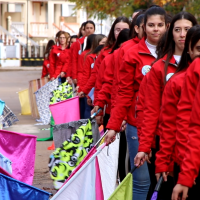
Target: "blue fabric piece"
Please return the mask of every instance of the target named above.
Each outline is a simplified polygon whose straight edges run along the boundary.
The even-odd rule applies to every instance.
[[[0,115],[4,114],[3,113],[4,108],[5,106],[5,102],[0,99]]]
[[[5,200],[48,200],[49,198],[50,193],[47,192],[34,187],[9,177],[4,175],[0,173],[0,199]]]
[[[12,165],[10,164],[12,164],[11,160],[7,158],[2,154],[0,152],[0,167],[1,167],[6,171],[11,174],[12,174]]]

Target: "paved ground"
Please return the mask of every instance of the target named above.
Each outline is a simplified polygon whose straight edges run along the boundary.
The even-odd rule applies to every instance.
[[[43,128],[47,128],[49,126],[36,126],[36,121],[29,115],[20,115],[21,109],[17,92],[28,88],[28,84],[29,80],[32,80],[41,77],[41,68],[36,70],[32,71],[31,70],[11,69],[7,70],[3,69],[0,69],[0,97],[17,116],[20,121],[15,125],[6,130],[8,130],[23,133],[36,135],[40,138],[48,137],[50,135],[49,131],[43,131],[39,129]],[[49,175],[48,166],[48,162],[49,156],[52,151],[46,149],[53,143],[50,141],[45,142],[37,142],[36,152],[35,169],[35,174],[34,178],[33,185],[39,188],[55,194],[56,191],[53,189],[53,185]]]

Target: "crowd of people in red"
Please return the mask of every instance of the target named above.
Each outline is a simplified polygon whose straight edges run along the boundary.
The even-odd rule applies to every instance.
[[[102,111],[96,118],[98,125],[103,124],[105,130],[109,129],[104,139],[108,145],[114,141],[117,133],[120,132],[119,176],[121,181],[125,176],[125,162],[126,144],[128,146],[131,168],[138,167],[133,173],[133,198],[139,200],[145,200],[151,197],[158,179],[162,176],[164,181],[158,196],[158,200],[199,199],[200,195],[198,188],[200,181],[199,171],[200,167],[199,151],[200,139],[200,117],[199,113],[200,77],[200,28],[195,17],[191,14],[183,11],[172,17],[161,7],[155,5],[145,10],[139,10],[134,13],[131,21],[124,16],[116,18],[112,25],[108,36],[100,34],[95,34],[95,25],[93,21],[84,22],[80,28],[79,36],[71,36],[62,30],[57,33],[55,43],[52,39],[48,42],[44,57],[42,77],[47,76],[52,80],[59,78],[61,82],[67,81],[76,86],[77,94],[80,98],[80,108],[81,118],[88,118],[101,107]],[[94,99],[90,94],[94,89]]]

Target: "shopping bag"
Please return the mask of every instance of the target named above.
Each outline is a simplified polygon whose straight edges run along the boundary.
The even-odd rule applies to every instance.
[[[88,119],[80,119],[80,120],[67,123],[56,125],[53,126],[53,139],[55,144],[55,148],[62,146],[62,143],[67,140],[70,139],[71,135],[76,132],[77,129],[82,126],[82,125],[87,123]],[[93,143],[95,144],[100,138],[99,130],[98,128],[98,124],[97,124],[95,119],[94,119],[92,120],[91,121],[92,131]]]
[[[39,113],[37,107],[35,94],[34,93],[48,82],[50,80],[46,77],[42,78],[34,80],[29,81],[29,97],[31,109],[32,118],[33,116],[35,119],[39,119],[40,118]]]
[[[12,126],[15,122],[19,121],[17,117],[10,109],[6,104],[4,107],[3,113],[0,117],[0,121],[2,122],[4,128],[7,127]]]
[[[38,90],[38,91],[35,92],[36,100],[37,105],[40,117],[44,125],[48,125],[50,123],[50,119],[51,115],[49,107],[50,97],[50,93],[57,88],[58,84],[58,79],[54,79],[56,80],[49,82]]]
[[[31,110],[29,98],[29,93],[28,89],[23,90],[18,92],[20,104],[21,106],[21,114],[24,115],[31,115]]]
[[[52,104],[63,101],[72,97],[73,97],[73,87],[67,82],[62,83],[61,85],[57,86],[57,89],[51,92],[50,97],[50,104]]]
[[[60,102],[53,104],[52,103],[49,107],[51,111],[53,117],[55,121],[55,124],[60,124],[67,123],[72,121],[76,121],[80,119],[80,110],[79,101],[79,97],[74,97]]]
[[[54,183],[54,187],[58,190],[61,186],[70,175],[75,167],[79,165],[80,162],[84,159],[88,152],[92,149],[93,145],[93,140],[91,128],[91,123],[89,119],[88,122],[79,127],[74,134],[71,135],[70,139],[66,140],[62,145],[60,148],[56,148],[56,150],[51,154],[49,162],[49,167],[51,178],[53,179]]]

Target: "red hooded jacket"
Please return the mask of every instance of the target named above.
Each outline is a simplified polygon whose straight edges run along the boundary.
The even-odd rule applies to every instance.
[[[53,78],[57,78],[60,73],[63,72],[67,73],[67,69],[69,65],[70,57],[70,49],[65,48],[67,49],[62,50],[60,46],[54,47],[51,51],[49,58],[50,62],[50,66],[49,70],[50,74],[50,78],[55,77]]]
[[[154,140],[155,133],[158,133],[158,126],[160,114],[161,103],[163,90],[164,90],[164,70],[165,62],[167,55],[166,55],[155,63],[154,63],[150,72],[149,73],[148,81],[146,86],[145,103],[142,126],[140,137],[140,142],[138,151],[143,152],[150,153],[152,144]],[[169,63],[167,71],[166,81],[173,75],[177,68],[174,57],[172,57]]]
[[[86,57],[83,68],[83,73],[81,79],[81,85],[79,85],[79,91],[82,91],[82,87],[83,89],[84,87],[87,83],[91,75],[91,71],[93,70],[95,63],[95,62],[97,55],[95,54],[90,54]]]
[[[163,93],[162,102],[162,106],[160,114],[161,118],[160,127],[160,148],[158,152],[156,154],[156,159],[155,163],[156,167],[156,173],[172,171],[169,168],[171,161],[175,159],[174,156],[175,151],[176,135],[176,125],[177,109],[177,105],[180,99],[181,91],[182,86],[185,78],[186,70],[185,70],[176,74],[170,79],[166,85]]]
[[[108,58],[108,62],[106,62],[106,65],[104,71],[102,69],[101,74],[102,72],[103,76],[101,79],[97,79],[96,85],[99,84],[99,87],[100,89],[98,93],[95,94],[99,96],[97,96],[95,105],[97,105],[102,108],[104,108],[104,105],[111,104],[111,95],[113,84],[114,71],[117,69],[115,69],[117,62],[118,64],[118,56],[120,49],[116,49],[112,54],[107,56],[104,60],[107,60]],[[101,66],[99,70],[100,72],[101,68]],[[96,91],[96,86],[95,89]]]
[[[79,55],[78,60],[77,75],[77,85],[80,86],[81,84],[82,77],[84,68],[84,64],[86,59],[85,55],[90,51],[88,50],[84,50],[80,56]]]
[[[85,37],[81,37],[83,38],[79,38],[76,42],[75,41],[72,45],[70,49],[71,49],[71,56],[68,72],[69,74],[68,75],[74,79],[77,79],[78,73],[77,71],[78,67],[78,58],[80,54],[81,56],[82,52],[82,46],[84,42]]]
[[[111,111],[112,113],[112,109],[115,107],[116,103],[116,97],[118,89],[119,79],[119,69],[122,63],[123,57],[126,51],[131,48],[135,45],[139,43],[140,39],[137,37],[132,39],[131,39],[123,43],[120,48],[118,52],[118,55],[115,61],[114,72],[113,83],[111,97]]]
[[[88,81],[86,85],[83,89],[82,91],[86,94],[88,94],[90,91],[95,85],[96,79],[98,74],[99,68],[101,64],[101,63],[106,56],[108,55],[111,50],[110,48],[106,47],[104,47],[101,51],[95,62],[95,64],[93,70],[91,71],[91,75],[89,80]]]
[[[125,117],[127,116],[127,122],[133,126],[136,126],[135,110],[136,102],[136,98],[139,88],[139,87],[144,75],[142,73],[143,67],[149,66],[155,59],[155,58],[150,52],[146,45],[144,37],[138,44],[128,50],[125,54],[122,61],[123,62],[121,66],[120,65],[119,78],[120,82],[116,99],[116,104],[112,111],[112,114],[107,126],[108,129],[111,129],[116,131],[120,131],[121,124]]]
[[[193,106],[192,105],[191,115],[189,115],[190,119],[190,123],[189,128],[185,129],[188,130],[188,139],[186,144],[185,142],[186,150],[184,153],[185,155],[183,160],[181,164],[181,172],[179,173],[178,182],[176,183],[181,184],[189,187],[193,187],[194,181],[199,174],[200,165],[200,161],[199,157],[200,151],[199,144],[200,146],[200,134],[199,130],[200,124],[200,115],[199,111],[200,105],[200,81],[198,81],[198,85],[196,91],[194,101],[192,102]],[[199,69],[200,59],[198,58],[195,63]],[[192,79],[191,80],[190,84],[194,83]],[[195,76],[195,75],[196,71],[194,74],[196,80],[197,76]],[[191,97],[189,96],[188,100]],[[188,79],[186,79],[187,83]]]
[[[177,157],[176,162],[179,164],[181,164],[183,160],[185,153],[185,147],[188,140],[188,136],[190,119],[191,112],[194,99],[197,86],[198,83],[200,78],[200,70],[199,66],[200,62],[200,58],[196,58],[190,65],[188,69],[187,70],[184,83],[182,88],[180,100],[177,107],[178,111],[177,112],[177,117],[176,124],[177,128],[176,137],[176,149],[175,149]]]

